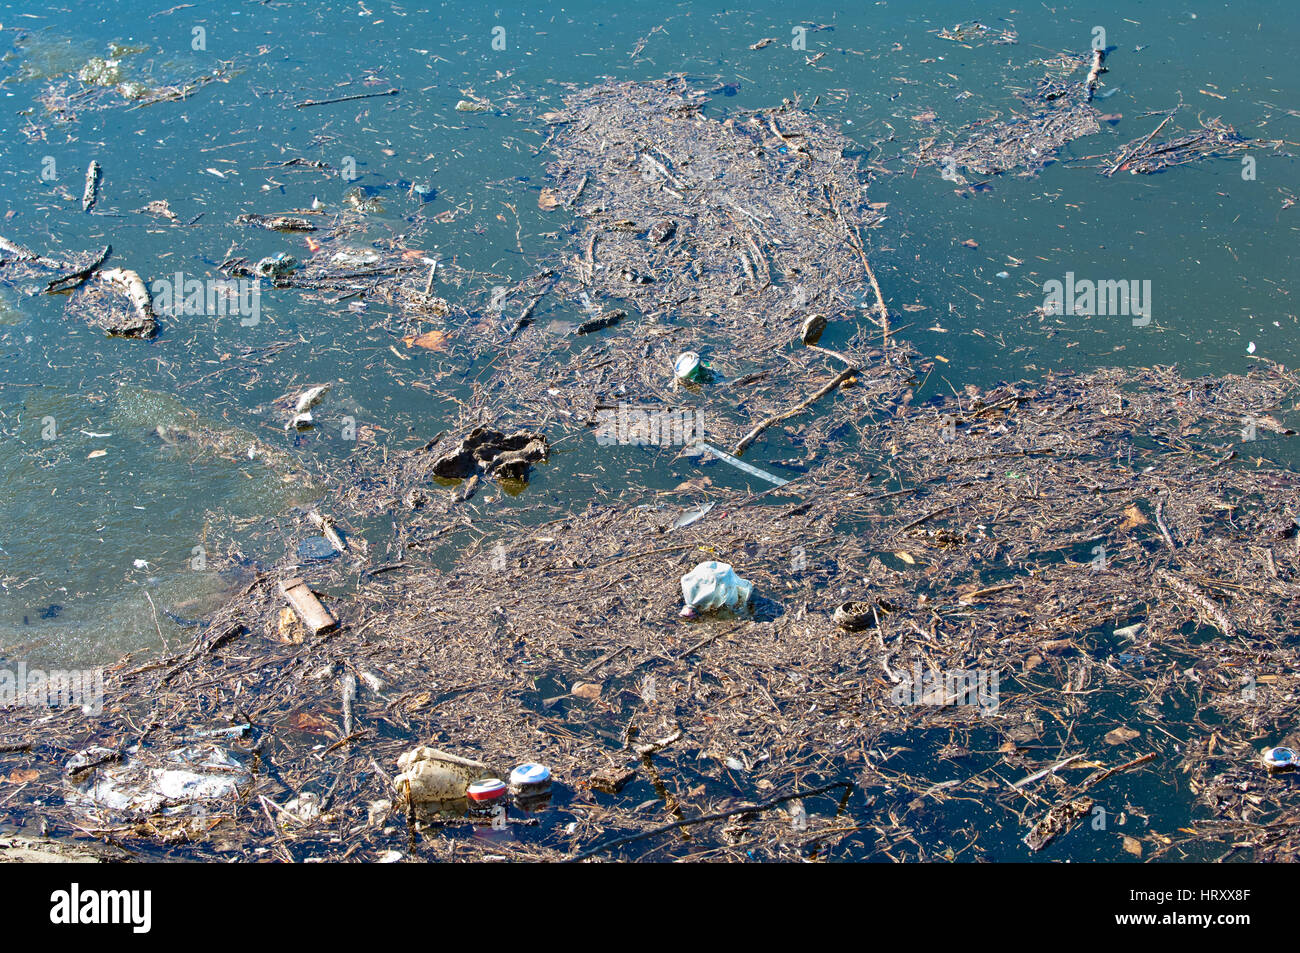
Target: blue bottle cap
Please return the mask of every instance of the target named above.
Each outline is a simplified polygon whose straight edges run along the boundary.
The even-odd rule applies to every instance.
[[[1263,759],[1268,766],[1276,768],[1292,766],[1296,763],[1296,754],[1294,750],[1288,747],[1280,746],[1264,750],[1262,754]]]
[[[549,768],[543,765],[534,763],[525,763],[514,768],[510,776],[510,784],[517,787],[534,786],[545,784],[551,780],[551,772]]]

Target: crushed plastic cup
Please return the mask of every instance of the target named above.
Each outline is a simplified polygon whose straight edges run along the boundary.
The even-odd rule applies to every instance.
[[[708,611],[725,607],[733,609],[742,607],[749,601],[753,588],[752,583],[738,576],[731,565],[715,561],[707,561],[701,563],[681,578],[681,587],[686,609]]]
[[[127,757],[119,762],[112,759],[113,749],[99,748],[88,749],[72,759],[64,769],[70,774],[90,773],[66,795],[68,803],[132,816],[161,815],[204,815],[237,798],[253,780],[251,771],[223,747],[212,744],[198,744],[165,752],[146,751],[137,747],[128,749]]]
[[[698,352],[688,351],[680,354],[677,358],[674,365],[675,376],[681,381],[698,381],[702,378],[704,371],[704,366]]]

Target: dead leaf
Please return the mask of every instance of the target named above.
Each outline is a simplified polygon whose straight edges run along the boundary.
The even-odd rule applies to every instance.
[[[289,721],[290,726],[297,731],[311,733],[333,732],[334,725],[323,717],[304,711],[294,712]]]
[[[1075,647],[1073,640],[1069,638],[1060,638],[1062,639],[1048,640],[1038,643],[1038,648],[1040,652],[1050,655],[1063,654],[1069,651]]]
[[[106,450],[100,449],[91,452],[87,457],[87,460],[105,456],[108,452]]]
[[[594,683],[576,682],[572,687],[570,691],[571,695],[588,700],[595,700],[600,697],[603,689],[603,683]]]
[[[711,478],[707,477],[699,477],[686,480],[676,486],[672,492],[679,493],[697,493],[705,491],[712,483]]]
[[[915,560],[908,552],[899,551],[894,553],[894,555],[908,565],[915,565]]]
[[[1142,857],[1143,849],[1141,842],[1131,836],[1123,835],[1123,844],[1125,851],[1137,857]]]
[[[550,211],[562,205],[562,201],[558,195],[554,190],[545,187],[539,195],[538,203],[538,207],[544,211]]]
[[[1139,526],[1145,525],[1149,522],[1142,513],[1140,509],[1134,504],[1130,504],[1124,511],[1124,519],[1120,526],[1121,529],[1126,530]]]
[[[1139,736],[1140,732],[1127,727],[1119,727],[1107,733],[1104,737],[1106,743],[1112,745],[1122,744]]]
[[[8,783],[19,784],[30,782],[36,780],[39,776],[39,771],[35,769],[16,769],[8,775],[7,779]]]
[[[418,336],[407,336],[402,339],[407,348],[413,346],[436,351],[446,351],[445,343],[447,339],[447,333],[439,330],[432,330]]]
[[[277,627],[277,636],[281,642],[293,644],[301,644],[305,637],[305,631],[295,612],[292,608],[286,607],[280,611]]]
[[[973,239],[965,239],[961,244],[966,247],[971,248],[978,248],[979,244]]]

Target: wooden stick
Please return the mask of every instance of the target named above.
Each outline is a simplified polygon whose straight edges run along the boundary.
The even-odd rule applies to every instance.
[[[63,267],[61,263],[38,254],[27,247],[0,236],[0,252],[13,256],[16,260],[34,262],[44,267],[57,270]]]
[[[1070,757],[1048,768],[1044,769],[1024,778],[1017,782],[1011,785],[1013,790],[1018,790],[1027,785],[1042,778],[1054,773],[1063,767],[1082,757],[1082,753]]]
[[[356,698],[358,687],[356,677],[349,672],[343,675],[341,679],[341,698],[344,736],[353,736],[354,714],[354,702]]]
[[[1080,792],[1089,788],[1095,784],[1115,774],[1124,772],[1153,760],[1156,756],[1156,752],[1150,752],[1122,764],[1105,770],[1086,780],[1079,789]]]
[[[108,269],[100,272],[100,278],[105,281],[116,284],[124,290],[142,322],[147,323],[153,321],[153,315],[150,296],[147,287],[139,275],[134,271],[126,269]]]
[[[572,209],[583,193],[587,186],[589,179],[589,175],[584,173],[582,180],[571,198],[565,204],[566,209]]]
[[[100,164],[93,159],[87,168],[82,202],[83,212],[89,212],[97,202],[102,171]]]
[[[873,270],[865,253],[860,234],[856,229],[850,230],[839,210],[833,194],[828,186],[823,186],[824,192],[833,213],[844,228],[850,245],[858,255],[875,295],[877,307],[880,314],[884,347],[888,348],[890,332],[888,312],[883,295]]]
[[[266,804],[271,803],[264,795],[258,795],[262,811],[271,827],[272,834],[288,863],[292,864],[296,863],[296,859],[288,847],[282,835],[276,822]]]
[[[368,93],[323,100],[308,100],[300,102],[294,104],[295,108],[301,108],[373,98],[399,94],[398,88],[393,88],[383,92]]]
[[[1163,499],[1157,501],[1155,508],[1155,517],[1157,525],[1164,539],[1170,550],[1174,550],[1177,548],[1165,522],[1163,518]]]
[[[1087,92],[1087,97],[1086,101],[1091,102],[1093,95],[1098,84],[1100,74],[1109,70],[1103,65],[1105,54],[1105,50],[1093,50],[1093,64],[1087,76],[1085,84]]]
[[[326,539],[339,553],[347,552],[348,548],[346,543],[334,527],[332,518],[321,516],[316,510],[311,510],[307,514],[312,523],[319,528]]]
[[[857,368],[849,367],[838,374],[809,397],[794,407],[766,419],[749,432],[734,448],[733,453],[739,456],[767,429],[777,423],[799,414],[836,388],[844,381],[857,372]]]
[[[83,268],[51,280],[46,285],[45,292],[64,291],[75,289],[87,280],[103,263],[111,253],[111,245],[106,245],[91,263]]]
[[[1153,132],[1149,135],[1136,147],[1112,166],[1104,175],[1109,177],[1134,156],[1149,142],[1154,138],[1173,117],[1177,110],[1181,106],[1181,102],[1178,106],[1174,107],[1166,117],[1156,128]]]
[[[1225,636],[1232,636],[1237,634],[1236,626],[1227,612],[1190,582],[1165,569],[1159,569],[1156,574],[1157,579],[1192,602],[1213,625]]]
[[[509,332],[509,338],[513,339],[515,336],[529,320],[535,307],[545,295],[548,291],[543,291],[542,293],[534,296],[520,314],[512,326]]]

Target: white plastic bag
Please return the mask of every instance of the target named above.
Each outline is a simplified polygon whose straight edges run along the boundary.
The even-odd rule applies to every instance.
[[[714,610],[722,607],[735,608],[743,607],[749,600],[753,588],[752,583],[739,577],[734,571],[731,565],[715,561],[707,561],[701,563],[681,578],[683,598],[687,606],[699,610]]]

